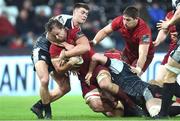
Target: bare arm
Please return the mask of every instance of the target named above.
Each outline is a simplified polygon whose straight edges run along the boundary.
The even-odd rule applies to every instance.
[[[77,64],[79,61],[78,57],[71,57],[69,60],[69,61],[63,63],[65,64],[61,65],[60,66],[59,59],[60,58],[57,58],[51,59],[53,65],[57,73],[58,72],[60,74],[64,74],[73,68],[75,64]]]
[[[103,65],[106,63],[107,59],[108,58],[103,55],[104,54],[96,53],[92,56],[91,61],[89,67],[88,74],[87,72],[85,79],[87,80],[85,80],[88,85],[90,85],[90,79],[92,76],[92,74],[94,70],[98,63],[102,64]]]
[[[87,37],[83,36],[84,37],[80,37],[77,41],[76,39],[76,46],[70,50],[66,51],[65,52],[65,56],[68,57],[78,56],[84,54],[84,53],[89,51],[90,49],[89,41],[88,41]]]
[[[143,68],[147,59],[148,52],[149,48],[149,44],[140,44],[139,47],[139,57],[137,61],[136,67],[139,67],[141,70]]]
[[[153,42],[154,46],[157,46],[164,41],[169,33],[169,31],[162,29],[158,32],[158,34],[155,41]]]
[[[180,22],[180,7],[178,7],[173,16],[170,20],[166,20],[166,21],[161,20],[160,23],[157,23],[157,26],[159,30],[162,29],[166,29],[171,25],[175,25],[179,20]]]
[[[180,19],[180,7],[178,7],[173,16],[170,20],[169,22],[169,26],[172,25],[176,24]]]
[[[90,80],[92,76],[92,74],[94,70],[97,65],[97,61],[95,61],[91,60],[89,67],[88,73],[87,73],[85,77],[85,81],[89,86],[90,84]]]
[[[111,26],[111,24],[110,24],[106,26],[97,33],[93,40],[93,44],[97,44],[98,43],[106,37],[111,33],[113,32],[113,30]]]

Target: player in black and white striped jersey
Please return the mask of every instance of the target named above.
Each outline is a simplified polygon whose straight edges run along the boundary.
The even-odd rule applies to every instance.
[[[51,43],[47,38],[47,34],[46,32],[36,40],[32,53],[32,58],[34,66],[40,80],[40,90],[41,100],[40,100],[35,104],[33,105],[31,109],[38,117],[38,118],[42,118],[51,119],[52,117],[50,104],[53,99],[51,99],[52,95],[49,91],[48,89],[49,77],[49,73],[52,71],[54,71],[51,61],[49,53],[49,48],[51,44]],[[68,28],[68,31],[72,31],[73,30],[79,34],[82,34],[80,26],[80,24],[83,24],[86,20],[88,15],[89,9],[88,5],[84,3],[76,3],[74,7],[73,14],[72,16],[66,15],[61,15],[57,17],[53,18],[56,19],[61,23],[67,28]],[[82,37],[76,40],[73,40],[75,37],[73,38],[72,36],[72,40],[75,41],[75,48],[69,51],[65,51],[65,55],[68,57],[69,56],[76,56],[81,54],[90,50],[90,47],[88,39],[84,36],[82,36]],[[63,93],[67,93],[69,91],[68,87],[66,90],[66,86],[64,82],[64,86],[65,90],[62,88]],[[45,116],[43,116],[42,110],[43,112],[45,109]],[[62,79],[60,78],[61,79],[56,79],[59,81]]]

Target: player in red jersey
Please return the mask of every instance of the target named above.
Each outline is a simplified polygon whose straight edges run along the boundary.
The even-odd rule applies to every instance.
[[[166,64],[169,56],[173,49],[176,47],[177,43],[177,34],[178,34],[176,30],[176,26],[174,25],[171,26],[170,27],[169,25],[168,30],[160,30],[157,37],[155,41],[153,42],[154,46],[157,46],[165,40],[168,34],[170,34],[170,40],[169,49],[162,62],[162,65]],[[168,12],[165,19],[167,20],[171,19],[174,14],[174,10],[173,10],[169,12]]]
[[[164,78],[163,77],[164,82],[163,86],[162,101],[161,109],[158,115],[155,116],[155,118],[160,118],[168,116],[168,114],[170,103],[171,98],[172,100],[173,95],[180,97],[180,87],[178,83],[178,75],[180,75],[180,44],[179,31],[180,25],[179,21],[180,17],[180,1],[178,0],[172,0],[172,4],[175,10],[173,17],[169,20],[164,20],[166,21],[161,20],[158,24],[157,22],[157,26],[159,30],[164,29],[169,29],[167,28],[175,24],[178,34],[178,40],[176,48],[171,52],[169,57],[168,60],[167,64],[165,64],[165,68],[166,72]]]
[[[91,56],[95,53],[94,52],[91,48],[91,51],[87,52],[86,53],[82,55],[83,61],[84,62],[82,64],[78,70],[78,76],[81,82],[82,92],[84,98],[91,109],[96,112],[101,112],[108,116],[121,116],[123,113],[123,105],[119,102],[116,101],[115,98],[108,93],[101,90],[100,89],[97,82],[97,75],[101,73],[103,73],[107,71],[107,68],[106,68],[102,66],[98,66],[95,70],[92,75],[93,75],[91,79],[92,81],[93,82],[89,85],[85,83],[85,77],[87,73],[89,66]],[[59,62],[55,61],[60,58],[59,57],[60,53],[62,53],[63,48],[58,46],[54,44],[53,43],[50,47],[50,54],[52,59],[52,63],[57,71],[61,71],[61,75],[63,71],[64,72],[70,71],[71,69],[77,61],[74,58],[73,60],[71,59],[76,57],[73,57],[69,58],[67,62],[61,66],[58,66]],[[61,96],[57,93],[56,92],[57,96],[53,95],[56,97]],[[107,96],[108,95],[108,98]],[[110,99],[109,97],[110,96]]]
[[[125,47],[122,53],[122,60],[132,66],[132,70],[138,74],[139,75],[141,75],[147,68],[151,62],[153,58],[154,54],[154,49],[152,43],[151,31],[147,24],[140,18],[138,16],[139,13],[137,8],[133,7],[130,6],[125,9],[122,16],[119,16],[114,19],[110,24],[106,26],[98,32],[92,42],[95,44],[99,43],[103,39],[114,31],[118,31],[124,39],[125,41]]]
[[[157,46],[165,40],[169,33],[170,35],[170,42],[168,51],[163,60],[159,68],[159,71],[157,71],[161,73],[158,73],[156,80],[153,81],[159,81],[156,84],[160,85],[158,86],[163,86],[163,78],[165,75],[165,67],[161,65],[165,65],[167,62],[171,52],[174,50],[177,44],[177,38],[178,32],[177,34],[176,26],[174,25],[172,25],[167,28],[169,29],[162,29],[160,30],[156,39],[157,40],[153,42],[154,46]],[[165,19],[168,20],[170,20],[173,16],[175,11],[173,10],[169,12],[168,12]],[[176,100],[179,104],[180,102],[180,98],[177,98]]]
[[[83,95],[86,100],[87,103],[93,111],[98,112],[103,112],[105,115],[110,116],[122,115],[122,106],[118,107],[116,106],[118,104],[119,106],[119,101],[118,103],[113,101],[115,99],[111,98],[108,98],[104,99],[103,97],[105,96],[100,97],[98,96],[102,93],[114,95],[117,99],[120,99],[125,107],[126,112],[125,115],[135,115],[142,116],[143,113],[141,109],[133,103],[129,97],[115,84],[111,82],[111,78],[110,74],[106,68],[102,66],[97,66],[91,75],[90,84],[85,83],[86,79],[86,75],[89,69],[89,65],[91,60],[92,55],[94,54],[94,50],[92,48],[91,51],[87,52],[86,53],[82,55],[83,61],[83,62],[78,71],[78,76],[81,82],[82,89]],[[50,47],[50,54],[54,56],[51,57],[58,57],[59,54],[62,53],[62,48],[58,46],[52,44]],[[111,103],[104,103],[104,101],[107,101]],[[57,65],[55,61],[53,65],[56,65]],[[55,68],[59,68],[56,66],[55,66]],[[111,104],[113,106],[108,106]],[[118,108],[119,107],[120,109],[115,109]],[[101,100],[100,100],[101,98],[103,99]],[[63,67],[58,67],[61,68]],[[62,69],[57,69],[60,70]]]
[[[157,46],[165,40],[169,33],[170,35],[170,40],[169,49],[163,60],[161,64],[162,64],[159,68],[159,72],[160,72],[162,73],[158,73],[157,78],[159,86],[162,86],[163,82],[160,81],[164,81],[162,79],[164,76],[164,66],[161,66],[166,64],[170,54],[175,47],[176,47],[177,43],[177,34],[176,27],[174,24],[173,26],[169,26],[168,29],[164,29],[160,30],[155,41],[153,42],[154,46]],[[165,19],[167,20],[171,19],[174,14],[174,10],[173,10],[169,12],[168,12]]]
[[[52,117],[51,114],[50,101],[51,103],[51,95],[53,95],[53,93],[49,93],[48,86],[49,78],[49,74],[52,69],[51,70],[47,70],[52,67],[49,54],[49,47],[51,43],[50,42],[48,37],[47,33],[46,33],[39,37],[34,46],[33,53],[33,57],[32,55],[34,66],[35,64],[36,71],[38,74],[39,79],[40,77],[41,86],[43,93],[41,93],[41,98],[44,100],[40,100],[35,104],[33,105],[31,109],[38,117],[39,118],[45,118],[49,119]],[[70,51],[65,52],[65,54],[63,55],[70,56],[75,56],[83,53],[89,51],[90,47],[88,39],[84,36],[82,36],[82,34],[80,31],[80,24],[82,24],[86,21],[89,10],[89,8],[87,4],[82,3],[79,3],[75,4],[72,17],[68,17],[67,15],[61,15],[56,18],[55,18],[67,28],[69,29],[70,33],[74,33],[74,36],[73,34],[72,39],[76,39],[76,41],[72,41],[76,46]],[[45,116],[42,114],[46,106],[48,110],[49,111],[45,111]],[[53,35],[53,39],[57,39],[58,35],[58,32],[57,35]],[[63,89],[60,91],[66,91],[66,93],[70,90],[62,90],[64,89],[62,88],[59,89]],[[58,80],[62,80],[60,77]]]

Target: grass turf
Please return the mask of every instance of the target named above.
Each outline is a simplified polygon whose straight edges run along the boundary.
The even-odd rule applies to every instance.
[[[127,120],[131,121],[143,120],[147,120],[147,118],[132,117],[126,118],[119,118],[121,117],[115,118],[108,118],[103,115],[100,113],[94,113],[85,103],[81,96],[66,96],[52,104],[53,118],[53,120],[69,121],[71,120],[76,121],[81,120],[85,121],[90,120],[96,121],[101,120],[107,120],[105,121],[111,120],[109,121],[118,120]],[[37,119],[35,115],[30,111],[30,108],[34,102],[35,103],[39,98],[37,97],[20,97],[14,96],[10,97],[2,96],[0,98],[0,120],[7,120],[5,121],[12,120],[10,121],[17,120],[23,120],[30,121],[35,120]],[[170,119],[168,120],[180,120],[180,117],[175,117]]]

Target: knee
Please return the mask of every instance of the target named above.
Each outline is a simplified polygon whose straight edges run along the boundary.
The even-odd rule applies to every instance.
[[[66,86],[61,89],[63,94],[64,94],[68,93],[71,89],[70,85],[68,85]]]
[[[49,80],[49,76],[44,76],[40,78],[40,80],[41,86],[46,87],[48,86]]]
[[[109,79],[104,79],[100,81],[99,84],[100,88],[105,90],[109,90],[111,87],[111,83]]]
[[[99,72],[96,78],[101,89],[109,90],[110,87],[111,89],[112,84],[111,77],[110,73],[104,70],[103,70]]]

